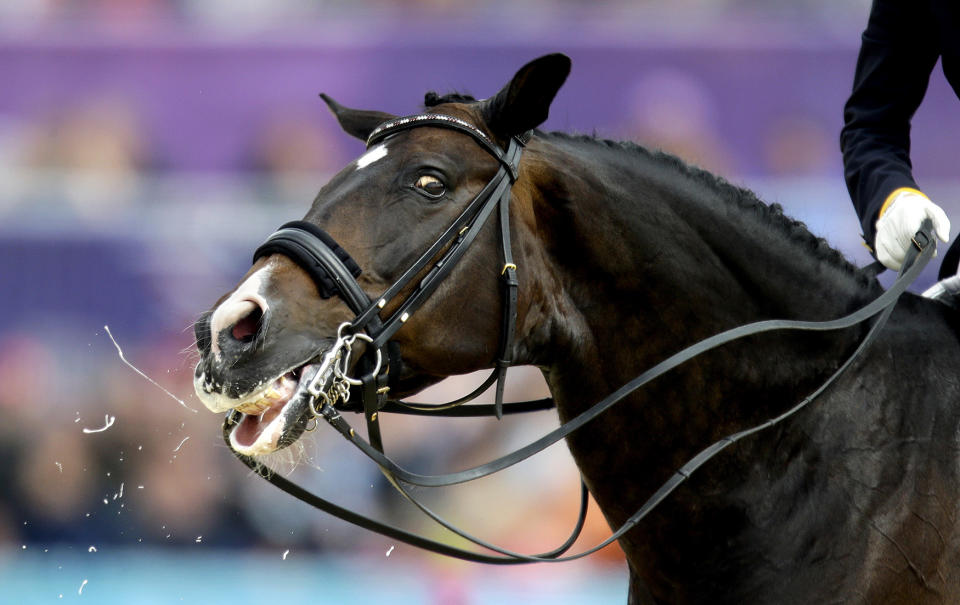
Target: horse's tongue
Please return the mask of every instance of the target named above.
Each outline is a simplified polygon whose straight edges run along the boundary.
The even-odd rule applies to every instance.
[[[245,447],[249,447],[254,445],[273,420],[277,418],[284,406],[282,402],[274,405],[259,415],[244,414],[241,421],[235,430],[233,437],[237,443]]]

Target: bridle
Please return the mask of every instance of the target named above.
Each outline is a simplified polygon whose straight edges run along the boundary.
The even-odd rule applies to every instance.
[[[310,274],[322,298],[338,295],[357,316],[340,327],[335,341],[308,376],[306,370],[294,398],[304,398],[315,418],[322,418],[378,465],[391,484],[408,500],[441,525],[468,541],[500,554],[492,555],[454,547],[354,513],[307,491],[252,458],[234,451],[228,435],[240,413],[229,411],[223,424],[223,435],[232,452],[260,476],[300,500],[348,522],[429,551],[471,561],[495,564],[568,561],[599,551],[628,532],[704,463],[734,442],[777,424],[798,412],[829,387],[875,339],[901,295],[929,262],[935,248],[931,222],[925,221],[895,283],[875,300],[845,317],[828,321],[766,320],[734,328],[697,342],[655,365],[544,437],[491,462],[455,473],[425,476],[404,469],[385,454],[378,419],[383,412],[469,416],[534,411],[552,407],[553,399],[503,404],[503,379],[510,364],[517,309],[517,268],[512,259],[509,224],[510,188],[517,179],[520,155],[531,133],[509,139],[506,152],[474,125],[450,115],[426,113],[387,121],[376,128],[367,139],[368,148],[408,129],[422,127],[444,128],[467,134],[499,163],[497,172],[438,239],[380,296],[372,300],[356,281],[361,269],[333,239],[316,225],[302,221],[287,223],[267,239],[254,253],[254,260],[273,253],[285,254]],[[573,533],[559,548],[532,556],[498,547],[453,526],[412,496],[403,484],[430,487],[453,485],[484,477],[518,463],[571,434],[640,387],[702,353],[747,336],[775,330],[833,331],[852,327],[879,315],[855,350],[816,390],[784,413],[761,424],[723,438],[697,454],[670,477],[617,531],[598,545],[574,555],[562,556],[577,539],[585,521],[588,493],[581,480],[581,508]],[[500,344],[493,372],[478,388],[466,396],[444,404],[415,404],[389,400],[390,368],[399,366],[397,352],[390,339],[451,272],[497,207],[499,212],[502,270],[503,317]],[[360,436],[339,412],[356,411],[364,414],[369,441]],[[360,378],[349,377],[353,347],[358,340],[365,342],[363,358],[358,364]],[[495,404],[463,406],[497,382]],[[396,307],[385,319],[381,313],[387,306]]]
[[[517,178],[521,151],[530,134],[511,138],[505,152],[482,131],[464,120],[449,115],[428,113],[394,119],[383,123],[370,133],[367,142],[368,149],[408,129],[420,127],[444,128],[467,134],[499,163],[497,172],[432,245],[377,299],[372,301],[356,281],[361,269],[328,234],[314,224],[304,221],[288,222],[267,239],[255,252],[254,259],[278,252],[287,255],[310,274],[324,299],[338,294],[356,315],[346,328],[350,336],[365,334],[369,349],[380,353],[390,339],[419,308],[449,274],[475,239],[494,210],[499,208],[499,217],[502,267],[500,271],[504,311],[499,349],[493,373],[475,391],[458,400],[437,406],[404,404],[422,411],[436,411],[453,408],[476,398],[493,383],[497,382],[495,412],[499,418],[502,414],[504,376],[509,365],[515,327],[518,283],[516,265],[513,261],[509,224],[510,188]],[[389,373],[368,374],[382,383],[374,387],[381,396],[376,406],[380,410],[386,403]],[[381,311],[399,301],[388,317],[381,317]],[[413,285],[413,290],[400,301],[401,295]]]

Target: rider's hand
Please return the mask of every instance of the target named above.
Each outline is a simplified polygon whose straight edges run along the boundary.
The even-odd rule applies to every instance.
[[[924,219],[930,218],[938,238],[945,242],[949,241],[950,222],[943,210],[922,193],[914,189],[905,188],[894,192],[895,196],[881,212],[876,225],[877,233],[874,247],[878,260],[888,268],[896,271],[900,269],[906,254],[912,243],[912,239],[919,230]]]

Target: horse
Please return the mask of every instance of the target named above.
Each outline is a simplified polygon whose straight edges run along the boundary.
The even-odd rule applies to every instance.
[[[396,322],[389,340],[390,396],[410,395],[448,376],[510,364],[537,366],[545,377],[561,423],[576,417],[643,371],[704,338],[754,321],[772,319],[830,320],[862,307],[884,293],[874,272],[857,267],[802,225],[748,191],[672,156],[631,143],[539,130],[570,70],[570,59],[557,53],[528,62],[494,97],[427,94],[422,124],[401,128],[393,114],[349,108],[323,96],[345,132],[365,141],[387,122],[392,130],[323,186],[301,222],[319,231],[377,309],[366,315],[376,322],[400,308],[435,266],[415,261],[426,252],[434,261],[457,244],[430,247],[509,162],[489,149],[519,149],[503,224],[485,218],[454,268]],[[784,421],[736,442],[717,454],[618,540],[629,565],[629,603],[960,603],[960,540],[957,495],[960,485],[960,349],[957,314],[946,305],[908,293],[901,297],[884,329],[812,403]],[[868,324],[827,332],[771,332],[752,335],[695,356],[627,395],[565,438],[585,483],[611,527],[619,527],[689,458],[719,439],[782,414],[836,371],[867,334]],[[313,404],[288,412],[307,375],[343,337],[342,326],[356,319],[343,294],[330,293],[291,255],[269,249],[259,254],[248,273],[195,324],[200,358],[195,375],[196,392],[208,409],[237,415],[231,446],[247,455],[259,456],[293,443],[317,412]],[[379,297],[413,266],[415,275],[389,300]],[[502,296],[504,273],[516,277],[515,302]],[[501,231],[513,244],[511,262],[502,261]],[[504,339],[502,319],[512,308],[516,320]],[[355,355],[340,372],[345,374],[360,363]]]

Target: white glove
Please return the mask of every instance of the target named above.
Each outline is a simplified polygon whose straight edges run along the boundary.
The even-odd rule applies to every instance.
[[[913,245],[911,240],[920,229],[923,219],[930,218],[937,237],[946,243],[949,239],[950,222],[944,211],[923,194],[913,189],[905,189],[896,196],[891,204],[881,215],[876,224],[877,233],[874,247],[879,261],[886,267],[895,271],[899,271],[909,248]]]

